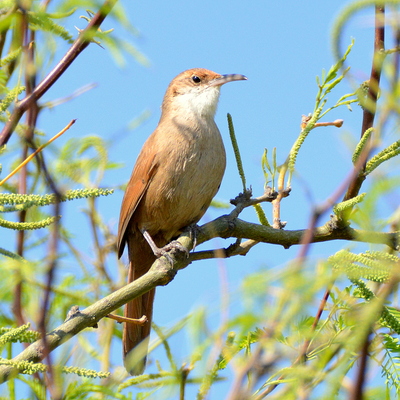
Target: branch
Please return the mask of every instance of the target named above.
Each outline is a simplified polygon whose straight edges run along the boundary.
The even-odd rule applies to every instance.
[[[308,229],[294,230],[283,230],[244,221],[238,218],[233,218],[228,215],[224,215],[200,227],[197,236],[197,245],[216,237],[228,238],[232,237],[250,239],[255,241],[279,245],[288,248],[294,245],[302,244],[302,239],[309,231]],[[322,242],[336,240],[346,240],[380,244],[385,244],[394,249],[399,249],[399,232],[388,233],[371,231],[365,231],[356,229],[346,226],[337,225],[335,217],[322,226],[314,228],[311,243]]]
[[[50,73],[44,78],[42,82],[37,85],[33,91],[22,100],[16,104],[15,108],[3,130],[0,134],[0,147],[7,143],[23,114],[26,112],[30,105],[40,99],[51,87],[55,83],[78,56],[92,41],[93,33],[99,28],[101,24],[110,12],[117,0],[106,0],[101,8],[94,16],[86,28],[80,32],[78,37],[64,56]]]
[[[385,33],[384,14],[385,10],[382,5],[375,5],[375,26],[374,49],[374,53],[370,77],[366,104],[363,110],[363,116],[361,132],[361,137],[371,128],[374,126],[374,122],[378,97],[381,73],[383,58],[384,60],[384,45]],[[360,160],[355,167],[358,173],[350,183],[344,198],[345,201],[358,195],[360,189],[366,177],[364,173],[367,159],[372,149],[367,147],[366,147],[362,153]]]
[[[185,252],[179,252],[175,249],[171,251],[174,259],[174,265],[171,265],[165,257],[162,257],[155,262],[147,274],[107,296],[81,311],[76,307],[69,313],[65,322],[46,335],[45,340],[41,339],[33,343],[18,355],[11,360],[16,363],[23,361],[40,362],[46,356],[45,352],[51,352],[65,342],[83,330],[90,327],[97,327],[98,321],[133,299],[147,292],[154,287],[168,284],[176,274],[176,270],[183,268],[190,263]],[[18,374],[24,372],[22,368],[18,368],[14,366],[2,365],[0,368],[0,384],[12,378]],[[189,237],[185,237],[179,240],[185,246],[190,247],[192,242]]]
[[[39,340],[32,344],[12,360],[16,363],[23,361],[40,362],[45,356],[45,351],[50,352],[86,328],[95,327],[100,320],[136,297],[140,296],[157,286],[163,286],[171,282],[178,271],[186,267],[197,257],[195,252],[187,258],[187,253],[174,248],[169,253],[169,258],[162,257],[154,262],[148,273],[81,311],[77,308],[69,315],[64,323],[46,335],[45,341]],[[255,241],[281,245],[286,248],[296,244],[300,244],[307,230],[301,230],[287,231],[244,221],[226,214],[199,228],[197,234],[196,243],[199,244],[218,236],[224,238],[234,237],[251,239]],[[361,231],[347,227],[339,229],[331,220],[323,226],[315,228],[312,242],[319,242],[340,239],[344,239],[386,244],[394,248],[398,246],[399,233],[381,233]],[[0,383],[5,381],[24,371],[14,366],[5,365],[0,367]],[[192,249],[193,241],[189,232],[185,232],[177,240],[187,249]],[[236,248],[243,248],[247,250],[255,243],[249,240],[242,245],[238,244]],[[226,250],[214,251],[214,257],[227,257]],[[233,250],[232,255],[241,253]]]

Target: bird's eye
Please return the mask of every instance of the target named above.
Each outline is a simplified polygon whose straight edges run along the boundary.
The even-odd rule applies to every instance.
[[[195,83],[200,83],[201,81],[201,79],[197,76],[195,74],[192,78],[192,81]]]

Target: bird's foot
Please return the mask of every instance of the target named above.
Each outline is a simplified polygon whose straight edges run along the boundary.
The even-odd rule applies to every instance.
[[[187,248],[182,245],[179,241],[175,240],[172,241],[163,247],[159,249],[163,254],[160,255],[167,255],[170,250],[174,250],[175,249],[179,251],[184,252],[189,258],[189,252]]]
[[[182,244],[175,240],[162,247],[161,248],[156,245],[153,240],[149,233],[145,230],[142,233],[152,250],[154,255],[158,258],[165,256],[170,263],[171,264],[173,264],[173,260],[171,256],[169,255],[169,251],[175,249],[183,252],[186,253],[187,257],[189,256],[189,252]]]

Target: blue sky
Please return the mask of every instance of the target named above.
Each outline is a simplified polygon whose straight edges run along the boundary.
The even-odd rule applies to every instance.
[[[238,176],[228,135],[226,113],[232,114],[248,183],[256,196],[262,194],[264,183],[260,160],[264,149],[277,148],[278,162],[283,162],[299,132],[301,116],[312,112],[317,90],[315,76],[321,74],[322,68],[329,69],[333,62],[330,34],[333,21],[347,1],[323,2],[316,0],[275,2],[269,1],[221,1],[205,0],[201,2],[173,1],[137,2],[125,0],[121,2],[131,23],[138,29],[139,35],[134,37],[116,25],[116,33],[131,41],[148,60],[148,65],[139,64],[135,59],[127,57],[124,67],[118,66],[106,50],[93,44],[83,53],[62,78],[45,96],[45,100],[66,96],[83,85],[95,82],[97,87],[70,102],[42,114],[38,125],[51,137],[75,117],[78,123],[60,140],[60,144],[71,138],[94,134],[110,141],[110,159],[124,163],[125,167],[105,176],[102,186],[113,186],[127,181],[141,145],[157,125],[162,98],[171,79],[186,68],[203,67],[221,73],[239,73],[247,76],[249,81],[229,83],[222,88],[216,120],[224,139],[228,155],[228,166],[217,199],[227,202],[241,191],[241,183]],[[306,226],[311,210],[310,198],[316,203],[323,201],[351,171],[350,152],[343,140],[354,143],[360,135],[361,111],[354,105],[352,113],[345,108],[334,111],[326,120],[343,119],[345,123],[341,129],[331,127],[314,131],[300,153],[291,195],[282,203],[282,219],[288,222],[287,229],[300,229]],[[235,297],[242,280],[250,273],[265,268],[277,268],[297,255],[299,248],[286,250],[277,246],[260,244],[245,258],[196,263],[180,273],[169,286],[157,289],[154,319],[160,326],[169,326],[197,307],[205,306],[216,319],[220,301],[221,276],[226,273],[231,299]],[[353,66],[352,73],[358,82],[366,80],[369,73],[373,39],[372,10],[358,14],[344,31],[342,44],[347,47],[353,36],[356,44],[348,62]],[[100,209],[116,231],[122,192],[116,192],[113,196],[100,199]],[[312,257],[324,257],[338,250],[342,242],[313,245]],[[75,209],[65,209],[65,215],[72,230],[79,238],[80,218]],[[147,110],[151,116],[134,131],[127,129],[128,123]],[[230,241],[216,239],[200,247],[204,249],[229,245]],[[343,94],[353,90],[345,83],[339,91],[330,95],[331,104]],[[210,220],[226,211],[209,210],[202,221]],[[246,210],[241,218],[256,221],[253,210]],[[102,29],[114,28],[116,23],[107,18]],[[70,20],[72,26],[84,27],[83,21]],[[186,353],[175,343],[178,357]],[[223,389],[211,399],[221,398]],[[267,216],[271,216],[270,207],[265,205]],[[60,55],[68,48],[59,48]],[[117,344],[114,351],[120,355]]]

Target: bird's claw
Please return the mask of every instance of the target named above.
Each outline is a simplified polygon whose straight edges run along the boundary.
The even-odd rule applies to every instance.
[[[179,241],[175,240],[172,241],[162,248],[160,250],[167,254],[162,254],[164,255],[168,254],[169,251],[174,249],[185,253],[188,258],[189,256],[189,252],[187,248],[182,245]]]
[[[174,263],[173,259],[169,253],[170,251],[175,249],[177,250],[185,253],[188,258],[189,256],[189,252],[186,247],[185,247],[180,243],[178,241],[174,240],[169,243],[163,247],[161,248],[157,248],[153,249],[153,252],[156,257],[159,258],[163,256],[166,257],[166,258],[171,265]]]

